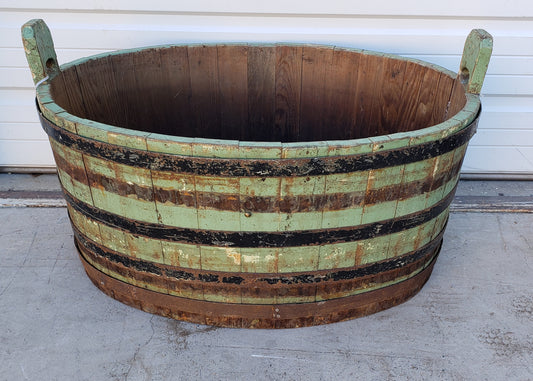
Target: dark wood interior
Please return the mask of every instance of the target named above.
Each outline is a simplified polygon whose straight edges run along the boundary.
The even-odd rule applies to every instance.
[[[255,141],[274,141],[291,142],[352,139],[416,130],[439,123],[457,113],[466,103],[464,89],[460,82],[439,71],[410,61],[360,53],[346,50],[311,46],[193,45],[146,49],[137,52],[112,55],[71,67],[53,79],[51,86],[54,101],[70,113],[80,117],[108,124],[132,129],[180,136]]]

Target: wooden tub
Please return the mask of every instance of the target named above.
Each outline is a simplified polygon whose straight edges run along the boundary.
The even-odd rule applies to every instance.
[[[291,45],[176,45],[121,51],[85,58],[59,67],[48,28],[41,19],[24,24],[22,31],[28,61],[37,86],[37,103],[42,126],[49,136],[82,264],[94,284],[113,298],[146,311],[197,323],[231,327],[282,328],[330,323],[373,313],[403,302],[418,292],[429,277],[439,251],[467,142],[475,132],[480,110],[479,94],[492,48],[491,36],[477,29],[468,36],[459,75],[431,64],[386,54],[327,46]]]

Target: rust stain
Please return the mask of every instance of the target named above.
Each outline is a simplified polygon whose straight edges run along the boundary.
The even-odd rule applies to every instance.
[[[433,191],[439,188],[454,178],[460,170],[461,162],[455,163],[451,169],[437,173],[435,177],[429,176],[422,180],[396,184],[373,189],[374,177],[371,173],[369,179],[367,189],[363,191],[311,195],[287,194],[279,196],[260,196],[219,193],[215,192],[193,192],[185,190],[155,187],[153,192],[151,187],[125,182],[115,178],[110,178],[100,174],[77,167],[58,156],[56,160],[58,168],[68,173],[74,179],[92,187],[123,196],[131,196],[148,201],[154,201],[154,197],[157,202],[193,208],[207,208],[219,210],[259,212],[268,213],[291,213],[321,211],[335,211],[363,205],[370,205],[393,200],[403,200],[413,196]],[[166,173],[158,171],[157,176]]]
[[[256,305],[213,302],[177,297],[152,291],[121,282],[95,269],[81,256],[86,273],[94,284],[106,294],[130,306],[161,315],[200,324],[207,324],[225,327],[246,328],[291,328],[331,323],[368,315],[392,307],[405,301],[417,293],[425,283],[429,277],[433,268],[434,261],[421,272],[415,276],[403,282],[386,288],[352,296],[315,303],[305,303],[278,305]]]

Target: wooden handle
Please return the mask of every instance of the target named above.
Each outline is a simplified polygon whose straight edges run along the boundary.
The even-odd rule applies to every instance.
[[[475,94],[480,94],[480,93],[491,56],[493,47],[493,38],[489,33],[482,29],[475,29],[471,31],[466,40],[461,61],[459,75],[468,93]]]
[[[36,84],[48,76],[51,77],[59,72],[59,67],[53,42],[50,31],[44,21],[40,19],[33,19],[24,24],[21,29],[22,38],[27,60],[31,71],[34,83]]]

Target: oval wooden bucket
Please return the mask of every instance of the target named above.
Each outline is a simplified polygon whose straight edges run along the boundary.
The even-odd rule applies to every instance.
[[[485,31],[475,30],[468,36],[459,75],[431,64],[386,54],[327,46],[275,45],[173,45],[115,52],[83,59],[59,67],[48,28],[40,19],[24,24],[22,31],[28,61],[37,86],[37,102],[43,128],[49,136],[81,259],[92,282],[113,298],[146,311],[197,323],[231,327],[284,328],[330,323],[373,313],[403,302],[419,291],[429,277],[439,251],[467,142],[475,132],[480,110],[479,93],[492,49],[492,38]]]

